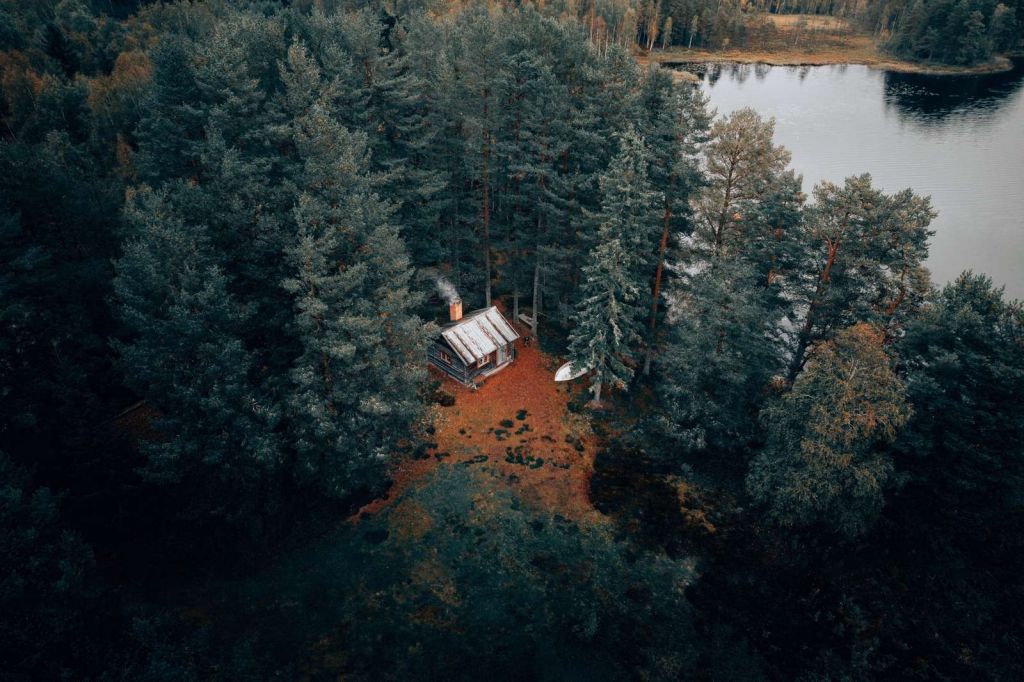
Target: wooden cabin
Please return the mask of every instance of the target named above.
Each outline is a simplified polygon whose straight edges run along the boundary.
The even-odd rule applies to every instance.
[[[436,367],[464,385],[474,387],[513,362],[515,358],[515,341],[520,336],[495,306],[474,311],[463,316],[461,300],[449,304],[451,322],[442,327],[439,335],[428,348],[428,361]]]

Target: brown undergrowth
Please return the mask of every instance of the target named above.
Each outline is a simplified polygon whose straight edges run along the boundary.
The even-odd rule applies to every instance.
[[[489,485],[510,487],[524,501],[550,513],[581,521],[600,516],[589,500],[589,486],[597,443],[587,418],[568,409],[569,400],[580,387],[553,381],[558,361],[540,350],[536,344],[528,346],[519,341],[516,361],[473,391],[447,378],[443,378],[442,391],[454,395],[455,403],[450,406],[432,405],[429,417],[434,432],[428,436],[432,446],[398,462],[392,473],[393,483],[387,495],[363,507],[355,517],[382,512],[439,466],[464,466],[478,468]]]

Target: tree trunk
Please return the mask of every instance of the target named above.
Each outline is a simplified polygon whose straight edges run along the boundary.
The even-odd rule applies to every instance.
[[[735,156],[730,159],[730,164],[725,187],[722,204],[717,223],[714,227],[715,232],[714,236],[715,248],[716,254],[720,254],[724,243],[724,236],[735,184],[735,170],[739,160]]]
[[[533,336],[538,337],[540,306],[540,277],[541,259],[539,245],[537,247],[537,254],[534,271],[533,284],[532,311],[532,317],[531,332]]]
[[[672,213],[670,201],[665,200],[663,216],[663,228],[659,245],[659,254],[652,291],[652,300],[650,322],[650,339],[645,357],[643,372],[644,376],[648,376],[654,351],[654,339],[657,323],[657,315],[660,299],[660,293],[663,275],[665,258],[667,251]]]
[[[590,402],[591,406],[597,408],[601,406],[601,397],[602,381],[599,379],[593,383],[591,388],[592,392],[592,398]]]
[[[835,263],[840,244],[839,238],[829,243],[829,253],[827,261],[819,277],[814,296],[809,304],[805,322],[798,339],[798,344],[788,371],[786,383],[788,387],[792,387],[803,365],[807,349],[809,345],[814,322],[814,315],[824,293],[825,288],[830,280],[831,270]]]
[[[519,289],[520,277],[520,266],[522,259],[522,251],[519,230],[512,231],[514,244],[512,251],[513,303],[513,325],[517,324],[519,320],[519,303],[520,293]],[[514,186],[513,192],[515,197],[511,219],[513,225],[518,224],[518,217],[520,213],[521,181],[517,175],[513,180]],[[514,137],[516,150],[520,150],[521,138],[521,111],[517,105],[522,99],[522,95],[517,95],[514,99],[517,103],[516,115],[514,125],[515,133]],[[518,84],[521,88],[524,82],[520,80]]]
[[[653,346],[649,346],[646,350],[644,359],[643,372],[644,377],[649,375],[649,374],[653,356],[654,354],[654,350]]]
[[[491,214],[489,176],[489,162],[490,150],[488,126],[489,92],[485,89],[483,93],[482,172],[482,227],[485,257],[485,307],[491,307],[491,261],[490,234],[489,230]]]
[[[786,384],[788,388],[792,387],[803,365],[804,359],[809,342],[810,337],[810,333],[813,327],[813,313],[814,303],[809,309],[807,319],[798,339],[798,344],[787,372]]]

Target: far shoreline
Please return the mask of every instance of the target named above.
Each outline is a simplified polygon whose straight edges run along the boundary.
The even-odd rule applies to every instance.
[[[653,63],[668,65],[691,63],[717,63],[762,64],[773,66],[863,65],[876,69],[901,73],[948,76],[971,76],[1001,73],[1013,70],[1015,64],[1008,56],[998,55],[992,61],[969,67],[964,67],[930,64],[901,60],[881,52],[873,44],[839,49],[834,47],[817,50],[791,50],[771,51],[732,49],[716,51],[702,49],[672,48],[637,54],[637,58],[642,64]]]

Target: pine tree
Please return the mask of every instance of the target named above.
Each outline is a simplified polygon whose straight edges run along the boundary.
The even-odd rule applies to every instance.
[[[441,195],[449,190],[447,178],[431,157],[441,131],[440,113],[433,99],[429,80],[414,68],[407,40],[408,34],[405,26],[398,24],[391,32],[392,49],[383,54],[373,82],[369,108],[373,116],[370,134],[373,167],[385,177],[380,192],[396,204],[395,220],[418,265],[436,264],[439,256],[436,235],[439,220]]]
[[[652,187],[662,193],[661,218],[661,232],[651,286],[652,296],[644,374],[648,373],[658,341],[657,330],[662,311],[662,293],[668,271],[665,266],[669,254],[676,246],[673,236],[682,231],[691,229],[690,198],[703,182],[697,157],[698,147],[707,140],[710,117],[706,109],[706,100],[695,87],[678,87],[666,70],[655,68],[648,72],[639,93],[637,106],[641,114],[638,127],[650,150],[649,171]]]
[[[566,104],[557,108],[558,115],[551,118],[552,133],[557,145],[553,159],[557,174],[551,178],[550,193],[557,217],[546,224],[546,248],[542,251],[541,308],[563,324],[567,324],[580,284],[579,255],[589,251],[595,243],[598,222],[591,215],[600,210],[604,199],[599,180],[619,150],[619,134],[636,120],[634,92],[639,79],[639,66],[627,52],[615,46],[597,59],[592,48],[579,32],[569,26],[561,28],[561,47],[549,61],[566,91]],[[579,64],[589,64],[592,68],[580,69]]]
[[[476,205],[475,218],[478,231],[484,306],[491,306],[494,257],[492,234],[495,203],[496,163],[496,133],[505,125],[503,103],[506,97],[501,76],[504,67],[505,52],[496,14],[492,16],[490,8],[480,7],[463,12],[459,18],[458,44],[453,55],[454,66],[460,74],[458,87],[465,148],[462,156],[466,162],[471,190],[472,203]]]
[[[806,369],[791,390],[766,408],[762,415],[768,442],[752,465],[746,484],[755,501],[766,506],[770,517],[783,526],[804,527],[818,524],[850,538],[861,534],[874,522],[885,501],[884,494],[893,481],[892,455],[878,448],[879,443],[891,441],[910,416],[904,383],[895,375],[883,347],[884,334],[864,323],[841,331],[834,340],[817,347]]]
[[[292,366],[289,405],[300,479],[313,482],[330,495],[343,498],[363,486],[376,486],[397,442],[419,412],[418,385],[423,376],[424,327],[411,311],[419,299],[408,288],[412,273],[407,253],[395,227],[389,223],[391,208],[374,194],[374,177],[367,173],[368,162],[366,136],[348,132],[318,103],[295,123],[295,143],[305,165],[295,184],[303,190],[293,214],[299,237],[285,257],[294,274],[283,283],[294,299],[295,321],[302,349]]]
[[[59,497],[48,488],[32,487],[29,474],[0,450],[0,546],[4,547],[0,555],[0,607],[5,615],[0,621],[0,665],[10,677],[28,679],[72,677],[81,675],[83,661],[97,644],[91,629],[96,625],[90,616],[98,610],[94,554],[77,534],[61,527],[59,517]]]
[[[807,213],[797,238],[803,250],[801,261],[787,277],[790,296],[799,303],[800,320],[793,341],[793,352],[787,378],[791,385],[802,368],[808,347],[829,337],[832,331],[863,321],[875,323],[893,335],[907,314],[919,305],[927,288],[928,277],[922,264],[927,255],[928,227],[935,214],[928,199],[906,190],[889,196],[872,187],[870,174],[848,178],[842,187],[825,182],[814,188],[815,203]]]
[[[574,368],[588,368],[592,374],[593,405],[600,405],[602,386],[606,384],[619,389],[625,388],[633,373],[632,368],[626,364],[634,358],[635,347],[640,342],[640,290],[622,264],[629,258],[619,239],[603,228],[599,233],[600,243],[591,253],[583,272],[584,279],[581,288],[581,299],[574,316],[575,325],[570,335],[569,356]]]
[[[542,147],[550,142],[544,135],[544,122],[537,108],[538,100],[548,102],[553,81],[550,72],[527,48],[511,55],[506,75],[507,83],[504,88],[508,93],[507,115],[511,125],[499,134],[496,144],[501,199],[497,206],[497,229],[501,253],[496,270],[503,289],[512,291],[512,319],[518,319],[522,295],[529,290],[529,281],[532,277],[541,224],[539,214],[543,209],[542,190],[550,168],[542,161],[545,151]]]
[[[658,399],[653,420],[656,437],[666,435],[687,455],[711,456],[731,466],[744,466],[760,436],[756,419],[773,377],[783,366],[784,358],[775,318],[771,313],[771,293],[759,284],[757,273],[750,264],[739,260],[718,259],[691,278],[684,289],[673,291],[667,338],[656,385]]]
[[[186,516],[211,514],[250,523],[259,503],[266,502],[267,486],[281,462],[281,448],[275,428],[279,417],[275,404],[257,388],[255,359],[242,342],[240,335],[254,308],[238,301],[229,291],[228,278],[216,264],[211,244],[201,225],[190,225],[175,216],[165,194],[140,190],[126,209],[130,232],[117,264],[114,285],[118,312],[129,337],[115,343],[130,387],[147,398],[160,416],[155,426],[161,437],[143,446],[148,459],[143,472],[151,481],[178,485]]]
[[[658,217],[658,210],[663,204],[663,193],[652,189],[648,171],[651,152],[638,131],[631,127],[619,137],[619,152],[611,161],[607,169],[598,180],[601,197],[600,211],[590,217],[598,224],[598,244],[603,240],[601,229],[608,229],[613,237],[619,239],[628,257],[624,263],[632,282],[644,292],[644,302],[650,304],[650,294],[646,290],[658,258],[661,232]]]
[[[85,145],[73,143],[68,134],[54,130],[40,142],[6,140],[0,143],[0,328],[0,447],[19,463],[31,465],[48,485],[56,477],[63,481],[84,482],[88,473],[79,467],[97,460],[83,455],[93,447],[97,424],[112,410],[118,385],[108,341],[115,328],[106,301],[110,294],[111,262],[117,251],[118,204],[122,190],[116,178],[111,178],[102,162],[91,155]]]
[[[958,56],[960,63],[969,65],[983,61],[991,56],[992,50],[992,43],[986,25],[985,16],[979,11],[975,10],[970,12],[964,26],[964,32],[960,39],[960,48]]]
[[[704,151],[708,180],[697,201],[695,229],[690,245],[697,258],[707,258],[713,255],[734,257],[748,252],[748,229],[747,216],[756,210],[780,184],[793,179],[785,173],[791,157],[787,150],[773,143],[774,120],[765,121],[752,109],[741,109],[714,124],[710,130],[711,139]]]
[[[645,294],[651,265],[655,257],[657,225],[654,210],[662,197],[651,189],[647,175],[647,151],[643,141],[635,130],[630,129],[620,137],[621,150],[599,182],[603,195],[601,210],[595,217],[599,224],[597,240],[582,271],[581,295],[575,314],[575,326],[570,336],[569,356],[574,366],[592,370],[593,403],[599,405],[602,385],[607,384],[620,389],[625,388],[634,370],[627,364],[633,361],[641,339],[640,330],[649,299]]]
[[[1024,459],[1020,445],[1024,436],[1024,408],[1019,398],[1024,388],[1024,313],[1020,302],[1004,300],[1003,293],[987,277],[966,272],[932,296],[927,306],[911,320],[897,346],[906,368],[909,397],[914,406],[914,415],[898,443],[900,460],[915,484],[939,501],[935,506],[959,525],[966,519],[984,526],[987,520],[1010,507],[1024,477]]]
[[[146,115],[140,123],[137,135],[140,150],[134,160],[140,179],[153,184],[167,178],[187,177],[194,172],[198,161],[196,145],[203,135],[203,122],[201,112],[196,109],[199,97],[189,57],[189,44],[182,38],[172,34],[163,39],[149,55],[153,65],[153,76],[143,107]]]

